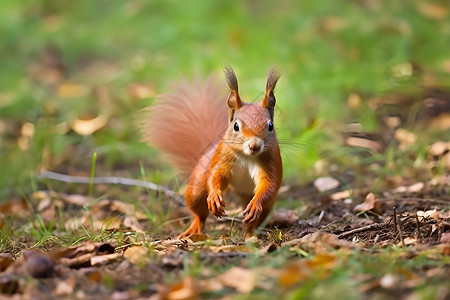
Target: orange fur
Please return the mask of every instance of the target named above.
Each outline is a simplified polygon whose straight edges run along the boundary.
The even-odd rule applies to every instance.
[[[210,211],[215,217],[221,217],[224,212],[225,203],[222,193],[230,184],[242,199],[244,214],[245,236],[249,237],[264,220],[272,209],[282,178],[282,164],[278,143],[273,125],[273,114],[275,102],[274,90],[279,74],[273,69],[269,72],[265,95],[261,102],[252,104],[243,102],[239,96],[237,79],[233,70],[227,67],[225,73],[230,92],[226,102],[228,106],[228,125],[225,105],[216,99],[220,99],[218,89],[209,81],[203,84],[197,84],[193,90],[187,83],[177,86],[174,93],[164,95],[158,99],[156,105],[148,109],[149,118],[143,125],[144,140],[165,152],[174,166],[185,172],[192,171],[185,195],[186,204],[194,214],[194,220],[186,231],[178,236],[183,238],[195,233],[200,233]]]
[[[222,138],[227,126],[227,108],[224,104],[226,97],[223,88],[210,77],[207,81],[191,83],[187,81],[173,85],[173,92],[159,96],[154,105],[146,108],[146,119],[141,123],[142,140],[161,151],[169,162],[187,177],[189,176],[203,154],[211,147]]]

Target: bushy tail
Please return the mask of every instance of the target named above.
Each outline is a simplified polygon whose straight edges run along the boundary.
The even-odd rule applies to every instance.
[[[173,92],[161,95],[157,99],[153,105],[145,109],[145,118],[141,125],[142,140],[161,151],[170,163],[184,175],[189,176],[203,154],[213,145],[222,138],[227,126],[228,113],[226,102],[226,92],[210,78],[203,82],[197,81],[193,83],[186,81],[173,85]]]

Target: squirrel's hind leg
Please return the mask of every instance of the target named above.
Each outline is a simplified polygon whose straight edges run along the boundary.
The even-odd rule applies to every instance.
[[[178,234],[178,239],[183,239],[188,237],[193,234],[200,234],[202,231],[203,226],[206,219],[206,217],[204,218],[199,217],[201,216],[195,215],[194,219],[188,229],[184,232],[179,235]]]
[[[207,196],[207,191],[204,184],[193,184],[194,182],[191,181],[187,188],[185,195],[185,199],[188,207],[194,214],[194,219],[188,229],[184,232],[179,235],[177,239],[185,238],[193,234],[201,234],[204,223],[209,214],[209,212],[206,200]]]

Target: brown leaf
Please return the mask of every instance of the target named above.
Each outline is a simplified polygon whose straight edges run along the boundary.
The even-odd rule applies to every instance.
[[[233,267],[226,272],[218,276],[218,280],[224,285],[236,289],[239,293],[243,293],[245,294],[249,293],[254,289],[256,280],[254,276],[250,270],[245,268],[237,267]]]
[[[339,182],[339,181],[331,177],[318,177],[314,182],[314,187],[320,192],[322,192],[334,189],[338,187],[340,183]]]
[[[377,211],[379,211],[381,206],[381,203],[379,203],[376,197],[373,193],[369,193],[366,197],[364,202],[359,204],[355,206],[353,210],[356,212],[364,212],[372,210]]]
[[[167,289],[165,289],[160,293],[161,299],[166,300],[193,300],[198,299],[198,287],[193,278],[191,277],[186,277],[181,281],[173,285]]]
[[[268,223],[269,226],[276,226],[282,228],[288,227],[293,225],[294,224],[300,219],[294,210],[278,210],[273,213],[273,214],[269,222]]]
[[[103,255],[93,256],[90,258],[90,262],[91,266],[99,265],[101,264],[105,264],[118,258],[122,256],[122,254],[118,253],[110,253],[112,254],[107,254]]]
[[[8,268],[14,261],[13,259],[9,258],[9,254],[5,253],[7,255],[3,255],[3,252],[2,255],[0,257],[0,272],[2,272]]]
[[[449,243],[450,245],[450,232],[445,232],[444,234],[443,232],[441,238],[440,242],[443,243]]]
[[[70,267],[82,267],[91,266],[91,257],[98,256],[104,254],[114,254],[114,247],[107,243],[84,242],[78,245],[68,248],[61,249],[54,251],[51,255],[55,261]]]
[[[312,234],[309,234],[299,239],[295,239],[281,244],[282,247],[289,246],[300,247],[306,251],[317,253],[328,253],[329,248],[335,248],[354,249],[358,246],[354,244],[345,240],[339,239],[337,235],[319,231],[317,231]]]
[[[418,10],[425,16],[431,19],[433,19],[437,20],[445,18],[447,14],[448,13],[447,8],[444,3],[435,3],[424,1],[426,2],[420,2],[418,5]]]
[[[297,261],[295,262],[291,262],[286,265],[281,271],[278,280],[278,284],[282,287],[289,287],[293,285],[303,281],[313,275],[313,271],[307,266],[305,261]]]
[[[58,281],[58,282],[54,291],[54,294],[58,296],[63,296],[68,295],[73,293],[76,283],[76,279],[73,275],[64,280]]]
[[[450,151],[450,142],[437,141],[429,147],[429,151],[431,155],[436,156],[440,156],[444,154],[445,152]]]
[[[127,248],[124,252],[124,257],[128,259],[131,263],[136,264],[143,263],[147,259],[148,249],[148,248],[141,246],[134,246]]]
[[[30,212],[27,204],[25,200],[23,199],[19,199],[21,200],[12,200],[1,204],[0,207],[0,213],[7,216],[12,215],[24,217],[30,216]]]
[[[414,144],[417,140],[417,135],[411,132],[400,128],[396,130],[394,134],[394,138],[400,143],[398,148],[401,150],[405,150],[409,145]]]
[[[83,119],[76,119],[72,125],[72,129],[77,133],[81,135],[90,135],[94,133],[102,128],[107,124],[108,120],[109,119],[105,116],[100,115],[92,119],[85,120]]]
[[[209,238],[204,234],[200,233],[200,234],[195,233],[191,235],[190,234],[189,238],[191,241],[195,243],[196,242],[205,241]]]

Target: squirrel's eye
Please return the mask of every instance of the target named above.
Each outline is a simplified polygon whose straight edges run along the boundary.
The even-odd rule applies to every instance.
[[[235,132],[239,131],[239,126],[238,122],[235,122],[234,125],[233,129],[235,130],[233,131],[237,131]]]
[[[268,130],[271,131],[273,131],[274,127],[272,122],[270,122],[268,126]]]

